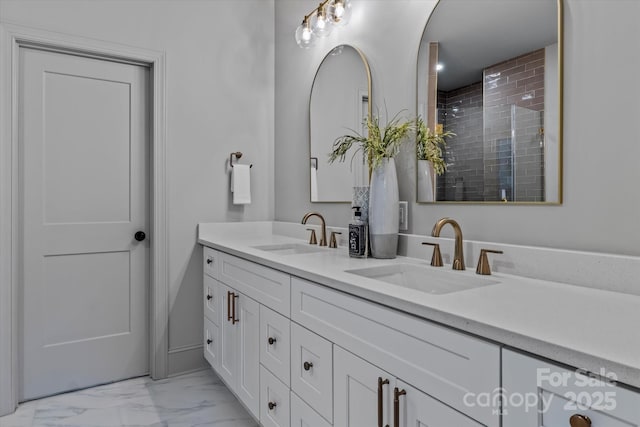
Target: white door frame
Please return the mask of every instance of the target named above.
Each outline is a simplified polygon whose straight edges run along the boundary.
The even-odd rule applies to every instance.
[[[18,349],[19,294],[21,259],[20,207],[22,192],[19,176],[18,88],[19,48],[29,46],[98,58],[142,65],[150,67],[151,77],[152,110],[151,119],[151,204],[150,209],[151,231],[150,288],[149,319],[150,373],[154,379],[165,378],[167,374],[168,342],[168,238],[166,156],[166,110],[165,101],[166,81],[164,52],[144,49],[35,29],[7,23],[0,23],[0,369],[0,416],[14,411],[18,402],[18,375],[20,364]]]

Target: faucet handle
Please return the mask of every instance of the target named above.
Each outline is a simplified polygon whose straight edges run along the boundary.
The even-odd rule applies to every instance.
[[[332,231],[330,237],[329,249],[330,248],[337,248],[337,242],[336,235],[341,235],[342,233],[340,232]]]
[[[310,244],[317,244],[317,239],[315,229],[309,228],[306,230],[311,231],[311,233],[309,243]]]
[[[488,260],[487,253],[503,254],[503,251],[499,250],[481,249],[479,258],[476,270],[476,274],[483,275],[491,275],[490,265]]]
[[[432,246],[434,247],[431,262],[431,266],[439,267],[443,266],[443,263],[440,248],[438,243],[424,242],[423,241],[422,245],[427,245]]]

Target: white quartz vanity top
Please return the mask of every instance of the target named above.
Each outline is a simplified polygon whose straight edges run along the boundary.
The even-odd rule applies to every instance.
[[[414,263],[428,266],[428,262],[411,258],[399,257],[393,260],[363,259],[350,258],[345,247],[306,254],[280,255],[254,248],[253,246],[305,242],[299,239],[273,234],[273,223],[267,222],[199,224],[198,242],[206,246],[354,295],[500,343],[578,368],[597,373],[615,374],[619,382],[640,388],[640,296],[496,273],[492,277],[501,283],[471,290],[435,295],[347,273],[345,270],[400,263]],[[468,266],[465,272],[452,271],[451,274],[475,276],[475,266]]]

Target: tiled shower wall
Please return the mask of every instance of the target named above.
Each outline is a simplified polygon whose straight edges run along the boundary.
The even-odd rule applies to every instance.
[[[444,129],[454,132],[456,136],[448,140],[448,145],[444,158],[448,165],[448,169],[437,181],[437,200],[459,200],[482,201],[484,196],[484,163],[482,145],[483,147],[483,103],[482,82],[445,92],[438,91],[438,122],[444,124]]]
[[[544,201],[544,154],[543,133],[545,49],[540,49],[535,51],[489,67],[484,70],[484,133],[485,181],[484,192],[485,200],[501,199],[501,191],[504,187],[507,200],[524,201]],[[515,194],[511,194],[511,179],[515,180]]]
[[[449,164],[447,172],[437,180],[437,200],[464,200],[473,201],[500,200],[504,195],[508,200],[525,201],[544,201],[544,177],[543,120],[544,98],[544,48],[535,51],[486,68],[483,73],[483,81],[446,92],[438,92],[439,123],[443,123],[446,130],[452,130],[457,136],[449,140],[444,160]],[[517,190],[513,192],[514,179]]]

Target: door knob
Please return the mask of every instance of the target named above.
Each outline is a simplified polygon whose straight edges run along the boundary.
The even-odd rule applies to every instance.
[[[137,231],[134,235],[135,240],[140,241],[141,241],[145,240],[146,236],[146,234],[142,231]]]
[[[272,410],[277,407],[277,403],[275,402],[268,402],[268,406],[269,410]]]
[[[305,371],[308,371],[313,367],[313,363],[311,362],[307,362],[305,361],[303,365],[303,367]]]
[[[268,340],[269,345],[274,345],[272,344],[276,343],[277,339],[273,337],[269,337]]]

